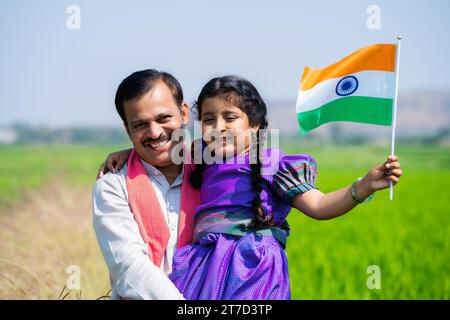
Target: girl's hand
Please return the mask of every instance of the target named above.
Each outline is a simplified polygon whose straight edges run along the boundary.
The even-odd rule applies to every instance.
[[[387,188],[390,186],[390,181],[392,181],[394,185],[399,181],[399,179],[402,175],[402,171],[400,167],[397,156],[393,155],[394,156],[389,156],[387,161],[372,168],[367,174],[364,178],[365,181],[369,187],[372,193],[373,192]]]
[[[102,177],[102,176],[108,172],[111,172],[116,173],[120,171],[128,160],[129,157],[131,153],[132,149],[126,149],[128,150],[123,150],[116,152],[114,152],[108,155],[106,160],[101,164],[96,180],[97,180]]]

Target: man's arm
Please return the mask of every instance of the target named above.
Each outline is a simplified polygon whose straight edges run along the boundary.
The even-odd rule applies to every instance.
[[[121,298],[138,299],[162,299],[171,300],[185,299],[163,271],[152,263],[148,256],[148,248],[141,237],[138,226],[129,207],[124,188],[120,181],[120,175],[108,174],[96,182],[93,191],[93,224],[99,245],[109,270],[113,289]]]

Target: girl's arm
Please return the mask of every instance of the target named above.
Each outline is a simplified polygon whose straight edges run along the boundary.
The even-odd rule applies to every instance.
[[[112,153],[107,156],[106,160],[102,163],[100,167],[96,178],[97,180],[102,177],[102,176],[108,172],[116,173],[120,171],[124,166],[128,160],[129,157],[131,153],[132,149],[127,149],[125,150],[118,151]]]
[[[325,194],[316,189],[313,189],[298,195],[292,200],[292,206],[307,215],[315,219],[322,220],[332,219],[348,212],[359,203],[352,199],[351,185],[341,189]],[[356,184],[355,189],[356,194],[359,199],[365,199],[371,194],[377,191],[389,187],[389,182],[393,181],[394,186],[402,175],[397,156],[390,156],[387,161],[374,167]]]

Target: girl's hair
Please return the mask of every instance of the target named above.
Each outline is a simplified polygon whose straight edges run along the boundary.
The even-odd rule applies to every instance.
[[[198,120],[201,120],[202,103],[209,98],[222,97],[231,101],[245,113],[249,120],[249,125],[252,127],[259,125],[259,129],[263,129],[267,128],[268,124],[266,117],[267,113],[267,109],[265,104],[257,90],[249,81],[243,78],[235,76],[224,76],[211,79],[202,89],[194,106],[197,110]],[[256,163],[250,163],[252,187],[256,191],[256,195],[253,201],[253,207],[256,213],[255,226],[272,226],[275,218],[271,215],[266,216],[262,204],[260,196],[262,188],[263,179],[261,175],[261,168],[262,166],[260,158],[261,150],[260,145],[261,144],[259,130],[256,134],[256,144],[252,144],[256,149]],[[189,178],[191,183],[195,188],[199,189],[202,182],[202,174],[205,167],[202,156],[202,163],[197,165],[195,169],[191,174]]]

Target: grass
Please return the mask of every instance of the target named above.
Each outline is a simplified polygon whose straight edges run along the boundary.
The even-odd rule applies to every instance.
[[[56,299],[60,297],[66,299],[95,299],[107,294],[110,288],[107,268],[97,244],[92,227],[91,187],[94,181],[99,165],[109,152],[118,148],[91,146],[9,146],[0,148],[0,160],[2,164],[0,171],[0,299]],[[72,274],[69,267],[73,265],[80,268],[81,289],[63,290]]]
[[[36,189],[40,186],[50,177],[69,182],[78,186],[84,186],[92,184],[100,164],[112,150],[117,150],[129,147],[119,146],[112,147],[96,146],[69,146],[65,145],[49,146],[0,146],[0,209],[5,209],[5,206],[18,201],[23,193],[20,191],[24,189],[31,190]]]
[[[370,203],[361,205],[342,217],[328,221],[315,221],[293,210],[288,218],[292,231],[288,241],[287,250],[293,299],[450,299],[449,235],[450,217],[448,211],[450,200],[450,150],[438,147],[414,147],[398,145],[396,153],[400,158],[404,175],[394,191],[394,201],[389,201],[389,189],[378,192]],[[94,298],[102,296],[109,290],[108,275],[90,225],[90,189],[100,163],[107,154],[123,147],[71,146],[45,146],[29,147],[0,147],[0,221],[0,299],[5,297],[2,285],[16,298],[57,298],[64,286],[67,276],[64,269],[71,264],[80,265],[82,272],[82,298]],[[388,155],[388,148],[364,146],[303,146],[291,143],[284,148],[286,153],[307,153],[314,156],[319,166],[317,185],[324,192],[330,192],[351,184],[356,178],[365,174],[372,166],[385,160]],[[380,267],[381,289],[368,289],[366,283],[369,276],[367,269],[372,264]]]
[[[436,147],[425,148],[400,146],[397,151],[404,174],[400,182],[394,189],[394,200],[390,202],[388,189],[378,192],[371,202],[357,207],[342,217],[327,221],[314,221],[293,209],[288,219],[292,229],[287,248],[292,288],[293,299],[450,299],[449,239],[450,218],[448,211],[450,200],[450,155],[449,150]],[[388,154],[384,148],[374,147],[340,147],[310,148],[306,151],[291,146],[292,151],[310,153],[316,158],[319,166],[317,185],[324,192],[330,192],[351,184],[357,177],[365,174],[370,167],[385,160]],[[367,268],[371,265],[377,265],[380,269],[381,289],[368,289],[366,282],[371,273],[367,273]]]

